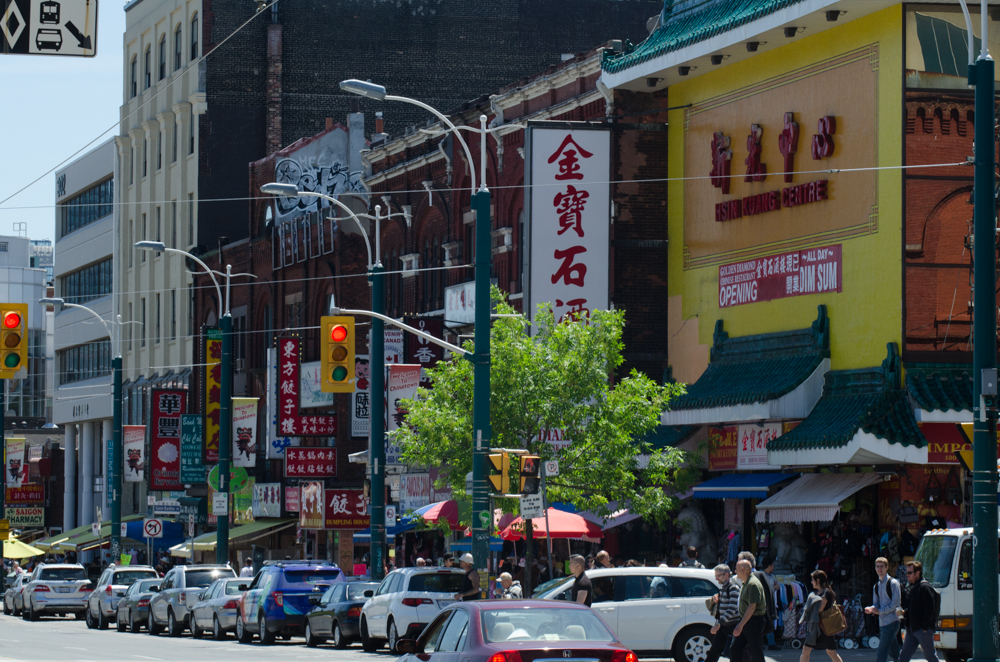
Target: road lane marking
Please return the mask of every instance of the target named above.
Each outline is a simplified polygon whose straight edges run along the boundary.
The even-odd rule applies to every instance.
[[[149,660],[162,660],[162,658],[149,657],[140,655],[133,655],[133,657],[136,657]]]
[[[81,650],[87,650],[89,649],[77,647],[63,647],[64,649]]]

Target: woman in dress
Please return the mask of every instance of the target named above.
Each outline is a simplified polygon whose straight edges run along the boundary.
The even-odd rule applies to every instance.
[[[832,662],[843,662],[837,651],[837,645],[834,637],[825,635],[820,627],[820,615],[830,606],[836,603],[836,595],[830,587],[826,572],[817,569],[811,575],[813,590],[808,596],[799,623],[806,623],[806,638],[800,657],[800,662],[809,662],[812,649],[825,650]]]

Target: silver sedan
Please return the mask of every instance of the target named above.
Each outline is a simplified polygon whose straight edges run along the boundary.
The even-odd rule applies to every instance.
[[[237,606],[238,599],[247,589],[252,580],[251,578],[223,578],[215,581],[203,591],[201,600],[192,608],[192,633],[194,638],[199,638],[207,632],[211,632],[214,639],[221,640],[225,638],[227,633],[232,631],[236,628]]]
[[[4,601],[3,608],[3,614],[10,615],[19,616],[21,612],[21,606],[19,606],[21,589],[23,588],[23,584],[28,577],[28,574],[23,573],[16,576],[7,578],[7,588],[3,596]]]

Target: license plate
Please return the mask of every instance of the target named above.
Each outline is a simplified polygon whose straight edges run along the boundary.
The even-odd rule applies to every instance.
[[[71,592],[71,587],[57,587],[57,592],[62,593],[67,593]]]

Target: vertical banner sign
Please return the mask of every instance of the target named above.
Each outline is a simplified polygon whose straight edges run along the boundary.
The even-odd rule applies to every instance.
[[[369,438],[370,432],[370,360],[368,355],[355,355],[356,388],[352,396],[351,437]]]
[[[5,450],[5,483],[7,488],[20,488],[27,480],[28,464],[25,460],[25,454],[26,438],[21,438],[11,437],[6,439]]]
[[[254,518],[276,518],[281,516],[281,487],[280,483],[258,483],[253,486],[253,495],[252,510]]]
[[[257,410],[258,398],[244,398],[232,398],[232,455],[234,466],[251,468],[255,466],[257,453]]]
[[[357,530],[369,527],[368,505],[362,490],[326,489],[325,494],[325,529],[338,529]]]
[[[406,362],[410,364],[419,364],[421,368],[421,374],[419,386],[423,388],[431,388],[431,384],[426,374],[426,368],[433,367],[444,358],[444,348],[414,334],[406,333]],[[436,338],[443,339],[443,320],[439,318],[404,318],[404,323],[426,333]]]
[[[534,319],[538,303],[548,303],[557,322],[578,319],[587,320],[594,309],[607,309],[609,302],[610,149],[610,131],[574,128],[544,128],[529,125],[527,185],[530,197],[530,313]]]
[[[738,425],[737,465],[737,469],[741,470],[772,469],[780,469],[780,466],[772,466],[768,464],[767,455],[767,446],[770,441],[780,436],[782,432],[782,423],[767,423],[762,426],[754,425]]]
[[[284,489],[285,495],[285,510],[289,512],[300,512],[300,500],[301,490],[300,486],[289,486]]]
[[[735,470],[737,466],[737,449],[739,432],[736,426],[710,428],[708,437],[709,457],[709,471]]]
[[[205,348],[205,385],[204,389],[205,399],[204,413],[205,419],[205,436],[204,459],[206,465],[216,464],[219,460],[219,445],[221,402],[221,352],[222,344],[220,328],[208,328],[204,330],[206,335]]]
[[[185,413],[187,392],[182,390],[167,390],[153,389],[152,395],[151,431],[150,440],[151,466],[150,489],[155,490],[177,489],[183,487],[180,478],[180,449],[181,415]]]
[[[337,434],[337,415],[299,416],[299,393],[300,385],[299,338],[284,338],[279,341],[278,362],[278,434],[293,436],[316,436],[331,437]]]
[[[109,439],[106,443],[105,465],[106,469],[105,474],[105,491],[107,507],[110,509],[113,500],[112,487],[112,482],[111,478],[114,471],[113,455],[114,445],[114,441]]]
[[[300,528],[311,529],[321,529],[325,527],[324,504],[325,493],[322,482],[308,482],[301,485],[300,508]]]
[[[144,470],[145,426],[125,425],[123,429],[124,468],[124,482],[144,482]]]
[[[204,426],[202,416],[197,414],[183,414],[181,418],[181,482],[186,485],[199,484],[206,482],[206,470],[203,461]]]
[[[391,432],[400,428],[403,424],[407,411],[402,405],[403,400],[414,398],[419,384],[421,369],[420,365],[395,364],[386,366],[387,373],[386,384],[386,431]],[[393,444],[387,439],[385,455],[385,461],[387,465],[396,465],[401,464],[401,448],[397,445]]]
[[[403,363],[405,350],[404,343],[404,333],[403,329],[391,326],[384,329],[384,355],[386,364],[399,364]]]
[[[277,374],[278,370],[277,349],[272,347],[267,350],[267,398],[266,402],[268,423],[267,427],[268,439],[266,454],[267,459],[284,459],[284,449],[289,446],[298,445],[298,439],[280,435],[278,431],[278,385]]]

